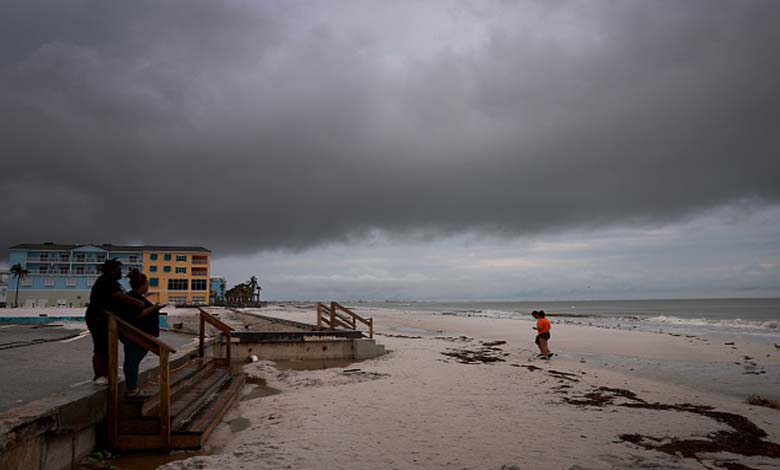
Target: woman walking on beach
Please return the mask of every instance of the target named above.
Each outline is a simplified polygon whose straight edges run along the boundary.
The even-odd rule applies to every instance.
[[[96,384],[106,384],[108,373],[108,320],[105,310],[113,310],[122,309],[128,307],[143,308],[142,302],[126,294],[121,285],[117,282],[122,276],[122,263],[116,259],[108,259],[100,268],[102,274],[93,284],[85,317],[93,342],[93,352],[92,363],[94,375],[93,379]]]
[[[532,315],[537,321],[537,325],[533,329],[537,330],[537,334],[535,341],[540,350],[540,354],[537,357],[544,359],[549,359],[554,355],[549,351],[548,342],[550,338],[551,322],[547,319],[544,310],[534,311],[533,310]]]
[[[159,312],[165,305],[153,304],[145,298],[149,288],[148,277],[137,269],[132,269],[128,274],[131,290],[128,295],[136,300],[143,303],[143,308],[134,308],[130,314],[125,316],[129,322],[143,331],[155,337],[159,337]],[[133,396],[138,394],[138,375],[140,363],[147,353],[147,349],[131,341],[124,341],[124,362],[123,366],[127,396]]]

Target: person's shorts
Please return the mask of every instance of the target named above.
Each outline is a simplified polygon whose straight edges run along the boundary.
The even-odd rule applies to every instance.
[[[96,354],[108,354],[108,322],[100,319],[90,319],[87,320],[87,325],[91,335],[93,343],[93,352]]]
[[[536,344],[538,345],[540,343],[540,339],[550,340],[550,334],[549,332],[545,332],[536,336],[535,343]]]

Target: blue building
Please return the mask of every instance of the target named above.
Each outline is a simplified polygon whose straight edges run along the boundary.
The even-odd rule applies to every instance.
[[[158,278],[150,279],[151,294],[165,297],[162,301],[167,302],[168,285],[172,283],[185,304],[198,296],[190,290],[202,290],[202,303],[206,304],[210,251],[200,247],[148,246],[123,246],[107,244],[90,245],[44,243],[40,244],[19,244],[9,248],[10,266],[18,264],[28,270],[29,276],[20,281],[18,306],[35,307],[57,306],[80,307],[87,305],[92,285],[101,274],[100,267],[106,259],[116,258],[123,263],[123,274],[134,268],[153,276],[157,275],[157,266],[149,266],[150,274],[144,267],[144,259],[154,260],[158,256],[152,252],[175,252],[177,261],[168,263],[176,266],[176,273],[182,270],[184,274],[171,274],[183,278],[167,280],[164,286],[158,286]],[[11,273],[7,297],[7,305],[14,305],[16,295],[15,291],[17,279]],[[128,281],[124,276],[120,283],[129,290]],[[189,279],[204,276],[202,281]],[[197,269],[190,267],[194,263],[199,264]],[[171,254],[164,254],[170,259]],[[171,266],[164,266],[167,271]],[[182,288],[186,282],[187,288]]]
[[[210,304],[214,304],[217,302],[225,302],[226,281],[224,277],[211,277],[210,280]]]

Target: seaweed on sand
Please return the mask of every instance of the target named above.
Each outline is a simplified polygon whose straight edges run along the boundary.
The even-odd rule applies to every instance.
[[[621,441],[628,442],[648,450],[654,450],[671,455],[680,455],[686,458],[700,459],[700,454],[707,454],[724,452],[744,456],[757,456],[773,458],[780,458],[780,444],[765,440],[767,433],[745,417],[734,413],[717,411],[713,407],[686,403],[678,404],[650,403],[638,397],[635,393],[628,390],[604,387],[600,387],[577,398],[565,398],[564,402],[578,406],[615,406],[638,409],[685,412],[707,417],[732,429],[715,431],[702,438],[681,438],[670,436],[656,437],[633,433],[618,436]],[[744,465],[720,461],[715,464],[727,469],[750,469]]]

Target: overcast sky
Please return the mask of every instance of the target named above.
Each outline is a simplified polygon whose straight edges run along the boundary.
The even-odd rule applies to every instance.
[[[6,246],[27,242],[198,244],[214,250],[214,269],[234,283],[257,273],[269,298],[466,298],[473,299],[594,298],[780,295],[780,30],[780,1],[693,1],[340,1],[336,2],[175,0],[167,1],[0,1],[0,264],[7,260]]]

